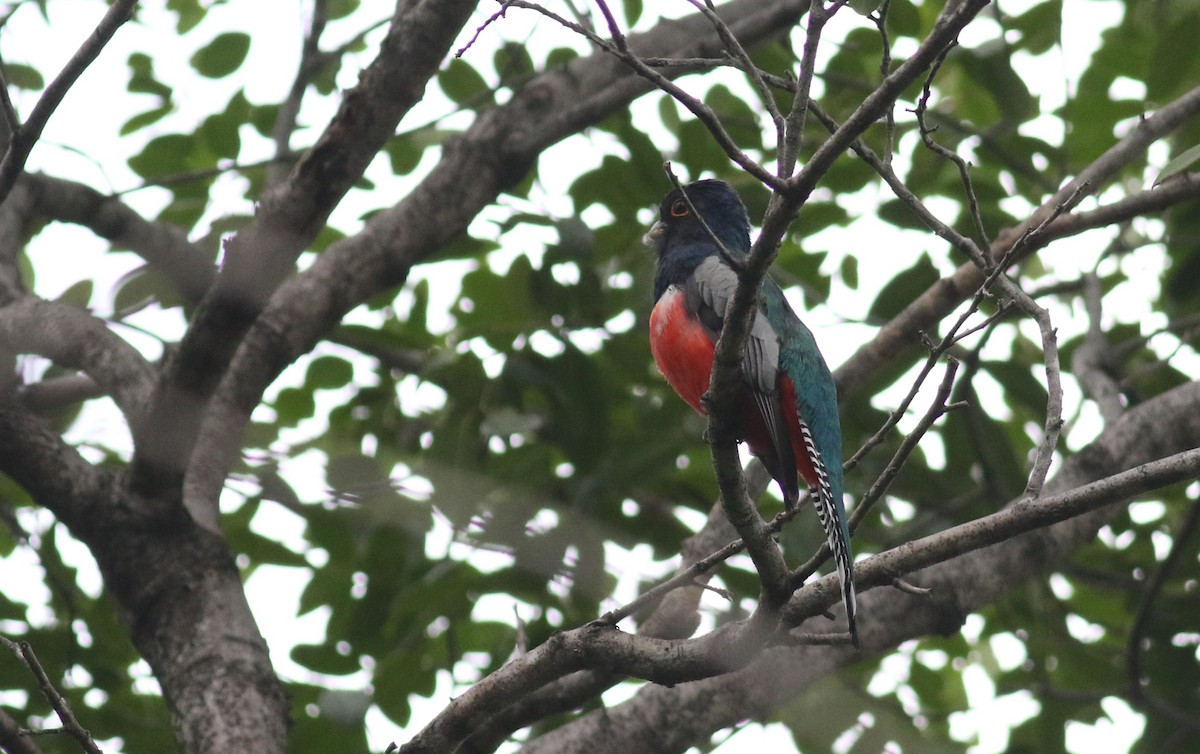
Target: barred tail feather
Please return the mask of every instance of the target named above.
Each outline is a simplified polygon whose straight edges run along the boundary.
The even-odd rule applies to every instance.
[[[825,464],[806,423],[800,419],[800,428],[806,450],[817,478],[817,493],[812,500],[834,558],[840,580],[850,636],[855,648],[859,647],[856,623],[856,601],[854,579],[854,566],[848,527],[841,501],[835,497]]]

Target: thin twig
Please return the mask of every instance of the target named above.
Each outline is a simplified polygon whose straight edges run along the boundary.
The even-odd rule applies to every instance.
[[[117,0],[109,8],[93,32],[74,54],[54,80],[47,86],[25,122],[13,133],[0,165],[0,204],[7,197],[24,167],[28,155],[38,140],[49,119],[69,89],[99,54],[118,29],[132,16],[137,0]]]
[[[475,43],[483,31],[499,19],[504,18],[507,11],[511,3],[507,0],[501,0],[501,6],[499,10],[495,12],[487,19],[477,27],[471,38],[460,48],[454,54],[455,58],[461,58]]]
[[[77,740],[83,750],[89,754],[103,754],[96,745],[90,733],[79,723],[66,699],[53,685],[29,643],[25,641],[14,641],[0,635],[0,643],[12,652],[24,663],[34,676],[43,695],[59,717],[63,730]]]
[[[918,596],[927,596],[932,593],[932,589],[917,586],[899,577],[892,581],[892,586],[902,592]]]
[[[782,188],[781,180],[742,151],[724,128],[715,112],[703,102],[689,94],[671,80],[649,66],[630,50],[627,41],[607,3],[601,0],[597,4],[605,18],[612,40],[606,40],[582,26],[527,0],[509,0],[511,6],[535,11],[586,37],[600,49],[614,55],[640,76],[648,80],[656,87],[670,95],[690,111],[709,131],[728,156],[748,173],[773,189]]]
[[[890,6],[890,0],[883,0],[879,7],[872,13],[868,17],[876,26],[880,35],[882,48],[880,70],[882,77],[886,78],[890,73],[892,59],[890,38],[887,29],[887,19]],[[885,115],[885,135],[883,161],[886,165],[891,165],[893,158],[894,141],[896,129],[894,107],[889,107]]]
[[[1098,276],[1093,273],[1083,275],[1083,299],[1089,322],[1082,344],[1076,349],[1072,359],[1072,371],[1089,399],[1095,402],[1106,422],[1114,421],[1124,410],[1117,380],[1109,373],[1109,345],[1102,328],[1102,293]]]
[[[846,0],[840,0],[827,8],[822,0],[811,0],[809,8],[806,37],[801,56],[799,76],[795,80],[795,95],[792,108],[787,117],[785,137],[780,147],[778,157],[780,178],[790,178],[795,170],[806,124],[810,101],[811,85],[815,70],[817,52],[824,26]]]
[[[700,0],[689,0],[687,1],[709,20],[725,48],[737,67],[745,72],[763,104],[775,129],[777,146],[782,145],[785,137],[785,125],[783,116],[767,83],[757,66],[752,61],[748,53],[736,38],[728,26],[710,6]]]
[[[990,246],[991,240],[985,229],[969,170],[970,164],[954,151],[943,146],[935,141],[932,136],[937,127],[927,126],[926,117],[933,82],[948,54],[958,43],[956,38],[945,48],[931,67],[925,82],[923,90],[916,107],[913,111],[917,118],[920,135],[925,146],[957,167],[968,201],[969,213],[974,223],[978,239],[983,247]]]
[[[268,163],[267,186],[273,186],[287,177],[287,168],[280,166],[282,156],[291,153],[290,140],[295,128],[304,96],[312,82],[328,61],[320,50],[320,40],[329,18],[328,0],[314,0],[312,16],[309,27],[301,48],[301,56],[297,72],[287,97],[280,105],[272,130],[271,137],[275,145],[276,160]]]

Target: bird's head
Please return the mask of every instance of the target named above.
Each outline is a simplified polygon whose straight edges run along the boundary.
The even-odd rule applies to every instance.
[[[739,196],[729,184],[719,180],[708,179],[694,182],[682,188],[691,202],[691,208],[680,190],[676,189],[667,194],[660,206],[658,219],[645,235],[645,242],[657,249],[660,259],[677,250],[687,249],[693,253],[697,247],[707,247],[709,253],[715,253],[715,247],[710,236],[696,215],[700,216],[713,232],[731,252],[748,252],[750,248],[750,228],[748,214]]]

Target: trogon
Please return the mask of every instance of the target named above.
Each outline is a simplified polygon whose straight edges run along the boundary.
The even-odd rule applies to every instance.
[[[753,323],[740,357],[740,437],[778,483],[789,510],[799,498],[799,477],[804,479],[823,527],[839,573],[851,639],[858,646],[852,551],[843,500],[842,443],[835,384],[813,336],[791,308],[779,286],[768,276],[763,279]],[[657,269],[654,286],[655,305],[650,318],[650,346],[659,369],[678,394],[701,415],[707,413],[701,398],[708,389],[716,341],[739,280],[736,271],[725,261],[714,235],[732,258],[750,254],[749,216],[739,196],[727,183],[717,180],[700,180],[684,187],[688,201],[677,188],[661,202],[658,219],[647,234],[647,242],[657,249]]]

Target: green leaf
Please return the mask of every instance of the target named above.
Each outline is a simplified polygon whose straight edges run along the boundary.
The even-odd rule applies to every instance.
[[[643,4],[642,0],[623,0],[622,4],[627,25],[632,26],[641,18],[643,11]]]
[[[353,368],[350,363],[341,358],[332,356],[323,356],[315,359],[310,363],[307,372],[306,385],[313,389],[334,389],[339,388],[353,381]]]
[[[5,79],[7,83],[19,89],[33,90],[37,91],[43,89],[45,85],[44,79],[39,71],[30,66],[17,63],[5,63],[3,67]]]
[[[456,58],[444,69],[438,72],[437,80],[444,94],[453,102],[461,106],[480,106],[491,101],[490,87],[476,69],[461,59]]]
[[[241,147],[240,130],[250,119],[251,106],[240,89],[231,99],[224,112],[210,116],[204,120],[196,132],[209,152],[216,157],[234,160],[238,157]]]
[[[552,49],[547,55],[545,66],[548,70],[564,66],[573,60],[579,57],[579,53],[575,50],[571,48],[560,47]]]
[[[143,149],[141,153],[130,158],[129,167],[144,178],[151,178],[183,172],[190,168],[189,159],[195,148],[195,139],[192,135],[168,134],[153,139]]]
[[[219,35],[193,55],[191,64],[195,70],[203,76],[210,78],[221,78],[235,72],[244,62],[250,46],[250,35],[240,32],[226,32]]]
[[[397,175],[406,175],[416,169],[423,157],[431,147],[439,145],[454,132],[432,127],[425,127],[395,137],[389,140],[385,148],[393,172]]]
[[[281,426],[292,426],[312,416],[315,411],[315,401],[311,391],[292,388],[285,388],[279,392],[273,404],[278,416],[278,421]]]
[[[139,114],[132,117],[123,124],[119,132],[121,136],[128,135],[157,122],[172,112],[174,108],[169,105],[164,105]]]
[[[206,11],[198,0],[168,0],[167,8],[178,15],[177,29],[180,34],[186,33],[197,26],[203,19]]]
[[[525,45],[513,42],[507,42],[497,50],[494,56],[494,67],[501,82],[510,83],[516,83],[526,78],[534,73],[534,65]]]
[[[840,277],[844,284],[853,289],[858,288],[858,258],[853,254],[846,254],[840,266]]]
[[[1009,20],[1011,27],[1021,32],[1020,46],[1032,54],[1039,55],[1049,51],[1052,47],[1060,43],[1062,34],[1062,0],[1049,0],[1033,6],[1023,13]]]
[[[716,112],[727,132],[742,149],[762,147],[762,131],[759,117],[750,105],[724,85],[715,85],[705,97],[705,102]]]
[[[89,279],[75,283],[60,295],[57,300],[83,310],[87,310],[93,291],[93,281]]]
[[[1192,165],[1200,160],[1200,144],[1191,147],[1170,160],[1163,168],[1153,185],[1156,186],[1177,175],[1185,171]]]
[[[172,282],[161,271],[144,264],[123,276],[116,283],[113,298],[114,319],[123,319],[153,304],[157,304],[165,309],[181,305],[182,301]]]
[[[897,227],[923,231],[928,231],[928,227],[924,223],[908,205],[898,199],[889,199],[880,204],[877,211],[879,218]]]
[[[347,17],[359,8],[360,4],[359,0],[329,0],[328,5],[328,16],[330,20],[335,20]]]
[[[333,646],[326,644],[315,645],[311,644],[300,644],[293,647],[290,654],[292,659],[299,664],[314,671],[331,675],[346,675],[356,672],[360,667],[358,659],[352,652],[345,655],[338,652]]]
[[[172,94],[172,89],[155,78],[153,74],[153,64],[151,59],[148,55],[141,53],[134,53],[129,56],[128,63],[131,73],[130,79],[127,89],[132,93],[148,94],[156,96],[165,101],[169,101]]]
[[[881,289],[870,309],[868,319],[874,322],[887,322],[939,279],[939,275],[928,255],[922,255],[912,267],[898,274]]]

